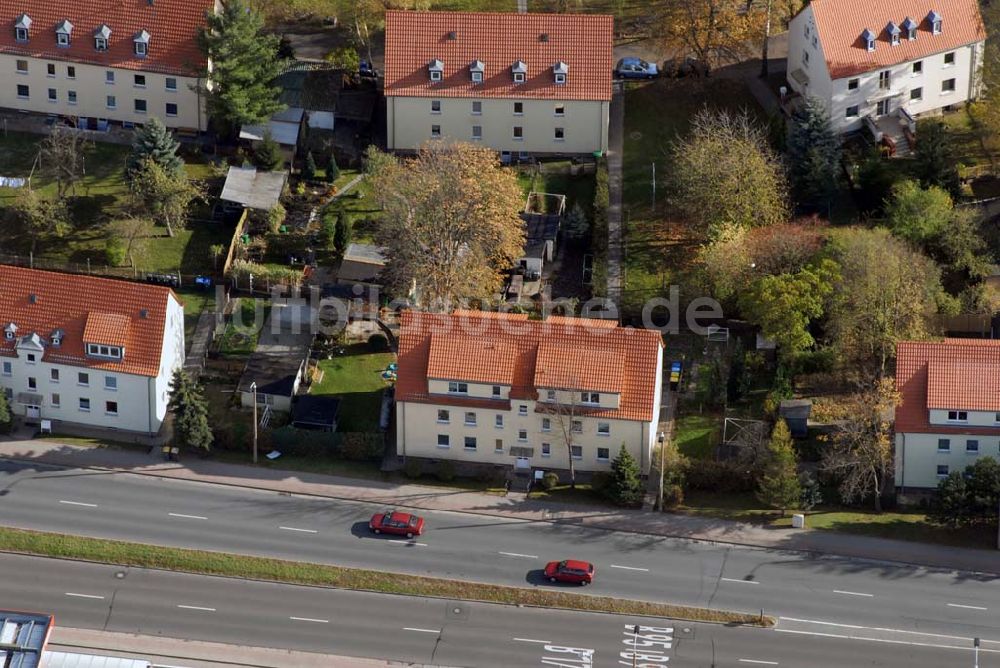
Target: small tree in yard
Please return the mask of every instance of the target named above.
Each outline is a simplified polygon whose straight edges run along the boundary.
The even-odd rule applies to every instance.
[[[63,200],[54,200],[43,197],[36,191],[26,187],[15,199],[7,214],[8,222],[6,231],[13,232],[15,237],[30,239],[30,250],[33,254],[37,249],[39,241],[47,237],[62,238],[71,230],[68,211]]]
[[[919,127],[918,133],[919,137],[914,154],[914,170],[924,187],[937,186],[947,191],[954,200],[961,196],[961,184],[952,147],[953,138],[949,137],[947,129],[941,121],[930,121]]]
[[[335,155],[331,152],[329,159],[326,166],[325,175],[325,180],[329,183],[334,183],[340,173],[339,168],[337,164]]]
[[[348,215],[342,215],[337,218],[334,230],[333,239],[333,245],[336,252],[341,256],[346,252],[347,248],[351,242],[352,232],[352,224]]]
[[[10,432],[13,421],[13,416],[11,411],[9,402],[5,393],[0,390],[0,434],[5,434]]]
[[[541,412],[556,424],[552,427],[565,445],[568,463],[570,479],[570,488],[575,489],[576,475],[574,454],[576,434],[582,433],[583,428],[582,421],[579,417],[581,407],[577,400],[581,394],[577,389],[565,388],[551,389],[555,394],[553,398],[539,401],[537,405]]]
[[[622,443],[619,454],[612,463],[612,481],[608,488],[608,495],[616,504],[624,506],[636,506],[641,502],[643,495],[643,487],[639,465]]]
[[[758,483],[757,496],[761,502],[771,507],[779,509],[784,517],[786,510],[798,507],[801,495],[801,487],[798,475],[796,457],[790,432],[784,420],[779,419],[774,428],[768,446],[767,461]]]
[[[255,166],[259,169],[269,171],[277,170],[283,165],[284,161],[279,144],[273,138],[269,132],[267,132],[260,143],[254,148],[253,161]]]
[[[837,186],[837,179],[840,156],[840,139],[832,130],[828,113],[819,98],[809,96],[793,115],[790,135],[787,144],[791,182],[796,199],[802,204],[825,208],[830,204]]]
[[[226,247],[221,244],[214,244],[209,247],[209,252],[213,262],[213,269],[217,271],[218,269],[218,260],[222,255],[226,253]]]
[[[177,369],[173,375],[170,387],[171,394],[168,408],[174,413],[174,441],[184,448],[209,450],[213,440],[213,436],[208,417],[208,406],[201,387],[183,369]]]
[[[302,180],[311,181],[315,179],[317,168],[312,152],[308,151],[306,156],[303,168],[301,172]]]
[[[140,163],[131,174],[129,186],[133,199],[132,204],[136,218],[151,218],[161,220],[166,227],[168,236],[173,237],[176,231],[186,226],[188,209],[192,201],[203,193],[182,173],[170,172],[152,159],[147,158]]]
[[[172,176],[184,175],[184,161],[177,153],[180,146],[160,119],[154,117],[139,130],[135,133],[130,154],[126,163],[126,171],[130,175],[142,166],[144,161],[149,160],[157,164]]]
[[[957,527],[967,520],[969,513],[968,492],[965,478],[962,473],[955,471],[939,482],[935,492],[934,501],[929,515],[934,522],[947,526]]]

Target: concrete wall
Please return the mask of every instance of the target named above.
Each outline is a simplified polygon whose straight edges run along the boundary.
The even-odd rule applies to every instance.
[[[566,420],[570,418],[535,413],[535,401],[513,400],[510,410],[473,408],[406,402],[397,403],[397,453],[401,455],[500,465],[513,465],[516,459],[510,455],[510,446],[533,447],[535,452],[530,461],[531,468],[569,469],[569,459],[559,420]],[[648,422],[616,420],[576,416],[582,423],[582,432],[573,435],[573,443],[582,447],[582,456],[573,462],[578,471],[611,471],[611,463],[623,443],[635,458],[644,463],[643,472],[648,473],[650,436]],[[476,438],[476,450],[467,450],[463,445],[466,436]],[[448,423],[438,421],[438,409],[449,410]],[[476,425],[466,425],[465,412],[476,413]],[[608,448],[608,461],[598,460],[598,448]],[[609,425],[608,436],[599,435],[597,426],[601,423]],[[448,435],[449,447],[438,446],[438,435]],[[542,455],[544,442],[550,444],[550,455]],[[497,415],[502,417],[502,427],[496,425]],[[543,421],[549,418],[549,429],[545,431]],[[497,451],[496,442],[499,438],[503,451]],[[522,416],[519,409],[522,404],[527,408]],[[525,440],[519,440],[521,430],[525,431]]]
[[[800,94],[816,96],[825,103],[836,132],[843,133],[860,130],[864,116],[877,114],[877,100],[889,98],[888,114],[896,115],[900,106],[914,116],[933,113],[947,106],[960,104],[978,96],[983,55],[983,42],[975,43],[952,50],[938,52],[916,61],[910,61],[888,68],[890,84],[888,91],[879,89],[879,73],[886,70],[877,70],[831,81],[820,41],[814,47],[812,37],[815,33],[812,10],[808,7],[792,21],[789,30],[788,81],[791,88]],[[809,75],[809,87],[801,86],[790,74],[797,69],[801,69]],[[942,92],[943,81],[955,79],[955,92]],[[845,112],[855,104],[859,107],[857,116],[848,117]],[[946,53],[954,53],[955,62],[951,66],[944,63]],[[892,46],[881,40],[877,44],[877,49],[892,49]],[[921,62],[921,72],[914,74],[913,67],[916,62]],[[855,90],[848,89],[853,79],[858,79]],[[932,36],[921,33],[920,39],[934,40]],[[910,97],[919,89],[920,99]],[[810,27],[810,37],[806,37],[806,27]]]
[[[121,122],[128,121],[139,124],[147,122],[153,117],[160,118],[167,127],[205,130],[207,126],[203,97],[198,92],[199,78],[174,76],[69,62],[2,54],[0,58],[0,107],[40,113],[103,119]],[[135,112],[136,99],[146,100],[146,113]],[[18,96],[18,85],[27,85],[29,94],[27,100]],[[177,104],[176,116],[167,116],[167,103]],[[17,61],[27,61],[27,73],[17,71]],[[145,87],[136,87],[135,75],[145,76]],[[176,80],[176,90],[167,90],[166,85],[168,77]],[[115,108],[108,108],[108,96],[115,96]],[[56,101],[50,101],[48,93],[49,89],[56,90]],[[114,72],[114,83],[107,82],[106,72]],[[70,91],[76,92],[76,104],[70,102]],[[55,69],[54,77],[47,74],[50,63]],[[69,67],[75,68],[75,77],[69,78]]]
[[[915,433],[897,433],[895,439],[895,484],[897,488],[935,488],[941,478],[938,473],[938,465],[947,465],[949,473],[962,471],[981,457],[1000,458],[1000,426],[990,435],[935,434]],[[949,439],[950,448],[947,452],[939,450],[939,439]],[[978,451],[969,451],[967,445],[968,440],[978,441]]]
[[[433,139],[475,142],[499,151],[564,154],[587,154],[607,150],[608,112],[609,103],[600,101],[519,100],[501,99],[398,97],[387,97],[387,146],[393,150],[413,150]],[[514,139],[514,127],[522,127],[523,139]],[[522,114],[514,114],[515,101],[523,105]],[[473,101],[481,103],[481,112],[473,113]],[[440,126],[440,138],[432,135],[432,126]],[[481,128],[481,138],[474,138],[473,127]],[[563,128],[563,139],[556,139],[556,128]],[[556,115],[559,104],[563,107],[563,115]],[[433,110],[436,102],[440,111]]]

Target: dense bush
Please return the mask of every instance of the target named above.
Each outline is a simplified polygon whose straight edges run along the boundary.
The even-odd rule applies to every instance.
[[[105,251],[106,261],[108,265],[115,267],[123,266],[126,262],[128,258],[127,249],[124,241],[117,237],[107,238],[105,245]]]
[[[611,474],[604,472],[596,472],[592,474],[591,485],[592,490],[599,492],[605,491],[610,484],[612,480]]]
[[[368,340],[368,345],[373,352],[386,352],[389,348],[388,340],[383,334],[375,333],[370,336]]]
[[[664,508],[673,508],[683,504],[684,498],[684,491],[682,486],[677,484],[671,484],[669,485],[665,485],[663,495],[663,504]]]
[[[289,425],[270,431],[272,447],[286,455],[305,456],[330,456],[338,453],[341,435],[336,433],[297,429]]]
[[[408,459],[404,465],[403,472],[406,477],[412,479],[416,479],[420,478],[423,472],[423,461],[416,459]]]
[[[747,493],[755,490],[755,479],[748,471],[746,466],[739,465],[734,462],[707,460],[691,459],[686,462],[684,477],[687,491],[713,491],[729,493]]]
[[[559,484],[559,474],[552,472],[546,472],[541,481],[541,487],[545,490],[550,490]]]
[[[362,461],[381,459],[384,453],[384,440],[381,434],[360,432],[347,432],[340,435],[340,444],[339,453],[345,460]]]
[[[441,460],[437,465],[435,474],[438,479],[443,482],[450,482],[454,480],[456,476],[455,464],[449,460]]]

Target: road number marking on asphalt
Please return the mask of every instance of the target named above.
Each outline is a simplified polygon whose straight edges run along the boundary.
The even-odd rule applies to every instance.
[[[427,633],[432,633],[436,634],[440,633],[440,629],[431,629],[408,627],[404,627],[403,630],[407,631]]]
[[[719,579],[722,581],[737,583],[757,585],[760,583],[754,580],[736,579],[723,577]]]
[[[563,646],[551,644],[547,644],[543,647],[545,652],[541,660],[542,665],[553,666],[557,668],[593,668],[594,649]]]
[[[832,590],[836,593],[844,595],[856,596],[863,597],[874,597],[874,595],[869,593],[856,592],[843,590]]]
[[[638,668],[654,668],[662,666],[668,663],[670,659],[667,653],[673,647],[673,627],[656,627],[631,624],[624,624],[622,643],[630,648],[619,653],[618,665],[631,666]]]
[[[626,566],[611,564],[610,567],[613,568],[624,570],[636,571],[649,572],[650,569],[646,568],[634,567]]]
[[[521,558],[538,559],[538,555],[531,555],[518,553],[506,552],[501,551],[499,554],[510,557]]]
[[[190,519],[203,520],[207,520],[208,518],[204,516],[199,516],[186,514],[172,513],[168,513],[169,516],[177,518]]]
[[[71,597],[87,599],[104,600],[104,596],[84,594],[68,592],[66,592],[65,595]]]
[[[95,508],[99,506],[96,504],[80,502],[64,500],[60,500],[59,503],[62,504],[75,506]]]
[[[279,526],[279,529],[289,531],[305,533],[314,534],[318,533],[318,531],[309,529],[283,526]]]
[[[977,610],[980,611],[986,611],[989,609],[986,607],[969,605],[955,604],[951,603],[947,603],[948,607]]]
[[[197,606],[193,606],[183,605],[178,604],[177,607],[181,609],[209,612],[214,612],[217,610],[214,608]]]
[[[323,624],[329,623],[329,620],[323,619],[310,618],[306,618],[300,617],[292,616],[288,619],[295,621],[309,622],[316,623],[325,623]]]

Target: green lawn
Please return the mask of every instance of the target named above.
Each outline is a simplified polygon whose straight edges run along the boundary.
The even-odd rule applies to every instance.
[[[214,290],[204,290],[186,286],[175,290],[184,308],[185,330],[185,339],[189,344],[191,338],[195,331],[198,319],[203,309],[207,307],[214,307]]]
[[[680,453],[690,458],[697,459],[708,459],[712,458],[720,437],[720,418],[715,415],[685,415],[678,418],[676,422],[674,440]]]
[[[389,385],[380,375],[395,358],[393,353],[372,353],[367,343],[346,347],[345,354],[318,363],[323,375],[322,379],[311,387],[311,394],[337,396],[341,400],[338,423],[338,430],[342,432],[378,432],[378,426],[382,392]]]
[[[359,243],[374,243],[375,223],[382,216],[382,212],[372,195],[371,186],[366,178],[344,195],[333,200],[324,208],[322,215],[332,212],[338,216],[346,216],[352,221],[352,241]],[[346,177],[343,172],[337,183],[343,179],[345,185],[354,175]]]
[[[664,79],[648,83],[628,84],[625,95],[625,110],[623,180],[623,198],[625,225],[625,283],[623,291],[623,309],[630,313],[638,310],[647,299],[665,293],[667,286],[677,282],[694,255],[696,245],[683,222],[670,214],[667,198],[670,189],[669,172],[669,150],[672,141],[688,131],[691,117],[704,106],[734,110],[745,109],[763,121],[763,113],[742,82],[720,78],[698,79]],[[657,190],[654,210],[652,180],[654,162],[656,167]]]
[[[225,355],[249,355],[255,351],[259,338],[260,331],[268,317],[270,306],[266,306],[258,327],[255,318],[258,300],[240,298],[240,320],[239,327],[233,322],[228,322],[219,342],[219,352]]]
[[[934,543],[959,547],[994,548],[996,539],[996,527],[951,529],[928,522],[925,514],[918,512],[884,512],[880,514],[852,508],[848,509],[835,506],[824,506],[807,512],[806,527],[812,529],[864,535],[917,542]],[[677,511],[685,514],[759,524],[777,528],[791,527],[791,516],[781,517],[779,511],[764,508],[752,494],[735,494],[700,492],[691,492]]]

